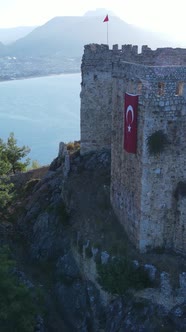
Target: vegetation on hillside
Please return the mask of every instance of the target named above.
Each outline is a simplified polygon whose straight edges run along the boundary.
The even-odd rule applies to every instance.
[[[0,247],[0,328],[1,332],[33,332],[36,322],[36,314],[38,314],[40,309],[39,308],[42,302],[38,291],[32,290],[28,288],[22,283],[18,279],[13,271],[15,270],[15,262],[11,259],[11,255],[10,251],[8,247],[4,246],[5,247]]]
[[[14,174],[19,171],[24,171],[29,164],[30,163],[30,159],[28,157],[23,163],[22,159],[26,157],[29,153],[30,152],[30,148],[26,146],[25,145],[21,147],[17,146],[17,141],[14,136],[14,133],[10,133],[10,134],[7,140],[6,144],[4,144],[4,156],[7,161],[10,165],[10,173],[12,173]]]
[[[19,147],[17,144],[17,141],[14,136],[14,133],[10,133],[10,134],[6,142],[4,142],[1,138],[0,141],[0,207],[1,209],[5,207],[11,200],[13,196],[13,185],[10,181],[9,176],[18,172],[26,170],[26,168],[31,160],[29,158],[24,161],[21,160],[26,157],[30,151],[30,149],[26,146]]]
[[[32,160],[32,161],[28,166],[26,170],[28,171],[37,169],[41,167],[42,167],[38,161],[36,160]]]
[[[67,145],[67,149],[70,153],[71,154],[75,152],[80,150],[80,141],[75,141],[73,142],[68,142]]]
[[[148,274],[144,269],[139,267],[135,267],[134,263],[129,260],[130,259],[124,258],[116,258],[105,264],[97,264],[97,268],[99,277],[99,282],[105,290],[112,294],[117,294],[121,295],[130,289],[141,289],[146,288],[151,286],[151,283]]]
[[[157,155],[161,153],[165,150],[165,148],[168,143],[167,135],[161,130],[158,130],[151,134],[147,139],[147,143],[148,151],[150,155]]]

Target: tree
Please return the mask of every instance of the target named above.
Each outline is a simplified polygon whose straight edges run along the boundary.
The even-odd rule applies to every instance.
[[[10,133],[9,137],[6,143],[1,139],[0,140],[0,209],[2,209],[3,210],[12,199],[14,194],[12,189],[13,185],[10,181],[9,176],[11,173],[15,173],[14,174],[18,171],[22,171],[26,170],[27,165],[31,162],[29,158],[22,162],[21,159],[26,157],[30,150],[29,148],[25,146],[19,147],[17,145],[17,141],[15,138],[13,133]]]
[[[27,167],[27,171],[28,171],[40,168],[41,166],[37,160],[33,160],[31,164]]]
[[[6,146],[0,138],[0,208],[2,208],[2,209],[11,201],[13,193],[12,192],[13,185],[14,184],[10,183],[8,176],[6,175],[10,172],[11,166],[7,159],[6,154]]]
[[[13,185],[14,184],[10,183],[9,178],[6,176],[2,176],[0,179],[0,211],[1,209],[3,210],[6,206],[12,199],[13,195],[13,190],[12,192]]]
[[[8,160],[7,161],[6,150],[6,144],[2,141],[4,140],[0,139],[0,176],[7,174],[10,172],[11,166]]]
[[[27,287],[19,280],[14,272],[16,265],[12,258],[12,254],[7,246],[0,246],[0,332],[31,332],[35,331],[36,319],[36,315],[41,313],[43,305],[43,299],[41,290],[38,288],[34,288],[32,289]]]
[[[29,164],[30,163],[30,159],[28,158],[23,162],[22,163],[21,159],[26,157],[30,151],[30,148],[26,146],[25,145],[21,147],[17,146],[17,141],[14,136],[14,133],[10,133],[9,137],[7,141],[5,151],[5,155],[7,159],[11,166],[11,168],[10,172],[13,172],[14,174],[18,171],[24,171]]]

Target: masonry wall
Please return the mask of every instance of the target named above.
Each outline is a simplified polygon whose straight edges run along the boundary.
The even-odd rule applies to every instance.
[[[174,250],[182,253],[186,254],[186,197],[179,197],[179,198],[176,205],[176,212],[175,225],[173,237]]]
[[[81,154],[94,150],[98,150],[103,148],[110,149],[111,143],[111,130],[112,92],[112,52],[109,50],[107,45],[100,45],[92,44],[86,46],[82,62],[82,72],[81,105]]]
[[[152,248],[159,247],[163,247],[172,248],[176,251],[185,253],[185,206],[182,202],[175,199],[175,192],[178,182],[186,180],[186,163],[185,159],[186,147],[186,102],[184,94],[180,96],[176,95],[177,85],[180,81],[183,83],[186,77],[186,68],[173,66],[169,67],[154,67],[137,65],[123,62],[113,70],[114,81],[113,96],[113,114],[112,161],[111,200],[115,211],[133,243],[142,251]],[[123,150],[123,144],[124,122],[123,114],[124,106],[124,92],[134,93],[137,92],[140,80],[142,83],[142,90],[139,99],[138,122],[138,146],[136,155],[129,154]],[[156,156],[150,156],[147,149],[147,138],[153,133],[161,129],[167,136],[169,143],[163,153]],[[164,91],[163,95],[158,95],[158,86],[160,81],[164,83]]]
[[[142,46],[142,51],[139,55],[137,46],[124,45],[120,51],[117,45],[113,45],[113,50],[109,50],[107,45],[86,45],[82,63],[81,117],[81,154],[94,150],[111,147],[111,201],[116,214],[134,245],[142,251],[158,247],[168,248],[177,252],[186,254],[186,206],[185,201],[186,189],[179,191],[180,183],[186,187],[186,74],[186,50],[168,48],[152,51],[146,46]],[[123,150],[124,132],[124,92],[139,94],[138,124],[138,145],[136,154],[130,154]],[[166,134],[168,141],[164,151],[157,155],[150,155],[147,146],[148,136],[161,129]]]
[[[143,171],[142,181],[144,182],[142,195],[143,199],[142,206],[142,215],[140,237],[140,247],[162,247],[173,248],[177,251],[183,252],[183,238],[178,236],[180,241],[175,241],[175,234],[181,226],[179,218],[175,218],[178,212],[178,202],[175,198],[175,193],[177,185],[180,181],[185,181],[186,177],[186,167],[185,163],[186,147],[186,100],[184,94],[177,95],[177,86],[180,82],[185,83],[186,75],[186,67],[171,67],[155,67],[147,68],[148,72],[148,86],[146,90],[145,98],[142,102],[142,106],[145,110],[144,137],[145,141],[155,131],[161,130],[167,135],[168,143],[164,151],[158,155],[150,156],[147,150],[147,145],[144,140]],[[159,96],[157,90],[160,79],[165,85],[163,94]],[[182,213],[183,211],[184,206],[182,206]]]
[[[139,65],[133,65],[129,63],[125,63],[124,67],[116,64],[113,69],[113,102],[112,125],[111,163],[111,202],[117,216],[124,227],[129,237],[134,244],[139,248],[140,236],[141,206],[141,201],[142,185],[141,181],[142,175],[142,168],[143,140],[143,133],[144,117],[143,112],[139,112],[138,117],[138,143],[137,154],[129,154],[123,150],[124,138],[124,92],[137,93],[140,82],[139,77],[143,79],[143,71]]]

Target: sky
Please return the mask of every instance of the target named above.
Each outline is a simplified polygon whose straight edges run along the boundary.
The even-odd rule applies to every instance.
[[[171,34],[173,38],[177,38],[181,40],[185,39],[186,23],[185,15],[186,9],[186,0],[178,0],[176,1],[166,0],[88,0],[0,0],[0,28],[14,27],[19,26],[30,26],[41,25],[45,23],[55,16],[80,16],[89,10],[94,10],[97,8],[104,8],[112,11],[123,20],[129,23],[155,31],[160,31]]]

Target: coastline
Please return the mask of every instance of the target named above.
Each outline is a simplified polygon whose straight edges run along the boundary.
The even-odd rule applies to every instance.
[[[29,78],[25,80],[19,78],[11,83],[11,81],[2,82],[0,89],[2,94],[0,108],[1,133],[0,137],[6,141],[10,132],[14,132],[16,138],[20,144],[29,146],[31,149],[29,156],[32,160],[37,160],[41,165],[45,165],[51,162],[58,154],[58,146],[61,141],[67,142],[77,140],[79,140],[80,134],[79,116],[80,108],[80,83],[81,79],[79,73],[62,73]]]
[[[43,75],[45,74],[38,75],[22,76],[13,78],[1,79],[0,77],[0,83],[6,82],[10,82],[20,80],[32,79],[37,78],[46,77],[57,76],[64,75],[75,74],[79,74],[82,72],[80,71],[70,71],[68,72],[54,73]]]

